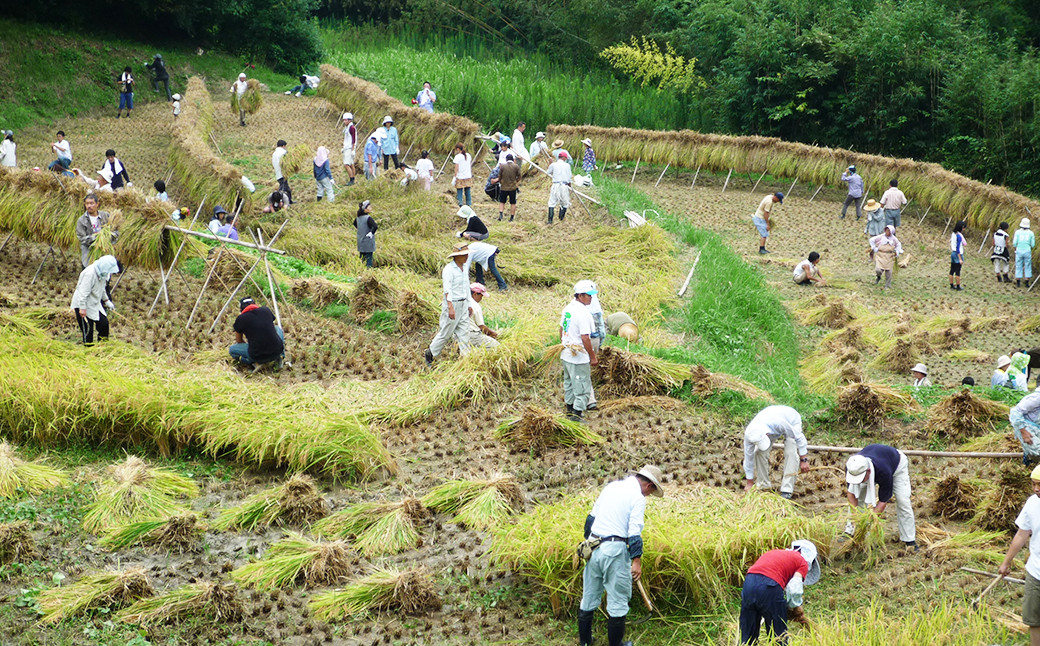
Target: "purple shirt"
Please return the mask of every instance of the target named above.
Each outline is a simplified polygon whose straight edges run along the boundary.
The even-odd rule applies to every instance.
[[[848,196],[855,198],[859,198],[863,196],[864,183],[862,177],[855,173],[850,175],[844,172],[840,179],[848,184]]]

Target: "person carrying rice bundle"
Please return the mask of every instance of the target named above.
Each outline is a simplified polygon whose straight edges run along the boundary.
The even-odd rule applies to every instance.
[[[98,197],[93,193],[88,193],[84,199],[85,213],[76,221],[75,234],[80,243],[81,251],[81,264],[85,269],[89,264],[90,249],[103,228],[107,225],[110,217],[108,212],[98,210]],[[113,232],[112,237],[113,242],[117,239],[119,233]]]
[[[817,547],[809,540],[795,540],[790,548],[768,551],[761,555],[749,569],[742,588],[739,624],[742,645],[758,644],[763,619],[768,635],[785,644],[788,619],[805,624],[807,620],[802,609],[804,586],[815,584],[821,578]]]
[[[897,522],[900,539],[910,549],[917,551],[915,519],[911,503],[911,488],[908,458],[904,453],[890,446],[878,444],[870,444],[848,459],[846,466],[847,497],[850,505],[856,508],[861,502],[881,515],[889,503],[894,497],[897,509]],[[850,519],[844,531],[852,536],[854,529]]]
[[[997,570],[1001,579],[1009,574],[1015,558],[1024,546],[1029,545],[1029,557],[1025,564],[1026,578],[1022,609],[1022,620],[1029,628],[1030,646],[1040,646],[1040,466],[1036,466],[1030,474],[1033,495],[1029,496],[1015,522],[1017,531],[1009,547],[1004,560]]]
[[[232,94],[232,102],[233,106],[237,106],[240,120],[240,126],[246,126],[244,119],[245,113],[245,108],[243,99],[248,88],[247,77],[246,73],[240,73],[237,80],[231,86],[230,91]]]

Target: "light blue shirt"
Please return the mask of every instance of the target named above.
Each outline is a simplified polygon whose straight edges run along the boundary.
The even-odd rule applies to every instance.
[[[864,183],[862,177],[856,173],[850,175],[846,172],[841,177],[842,181],[846,182],[848,186],[848,195],[854,198],[859,198],[863,196]]]
[[[386,137],[382,140],[381,145],[382,153],[385,155],[399,154],[399,137],[397,129],[393,126],[388,127],[390,128],[386,128]]]

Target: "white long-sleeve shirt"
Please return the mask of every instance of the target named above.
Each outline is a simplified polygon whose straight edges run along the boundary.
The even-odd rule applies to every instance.
[[[452,260],[442,269],[442,292],[446,297],[448,301],[456,302],[468,300],[470,294],[468,278],[468,274]]]
[[[564,183],[568,184],[572,182],[573,176],[571,166],[564,160],[558,159],[548,166],[548,171],[554,184]]]
[[[529,159],[527,147],[526,147],[523,133],[515,129],[511,139],[511,146],[514,156],[520,156],[515,160],[519,162],[519,158]]]
[[[802,423],[800,415],[794,408],[787,406],[775,405],[766,407],[755,416],[745,429],[744,440],[744,459],[743,463],[746,479],[753,479],[755,475],[755,454],[757,450],[756,444],[765,436],[769,438],[771,442],[783,438],[792,438],[796,443],[797,451],[799,456],[806,456],[808,444],[802,429]]]
[[[591,530],[592,534],[600,537],[617,536],[626,538],[640,536],[645,523],[644,518],[646,503],[637,478],[633,475],[610,483],[602,491],[594,504],[591,514],[594,518]]]

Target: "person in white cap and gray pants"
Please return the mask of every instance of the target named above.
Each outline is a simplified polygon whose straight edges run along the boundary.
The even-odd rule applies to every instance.
[[[846,467],[847,497],[851,506],[856,507],[862,502],[878,514],[882,513],[890,501],[894,498],[897,506],[897,521],[900,539],[910,548],[917,552],[915,520],[911,502],[911,489],[908,457],[902,452],[888,445],[871,444],[849,458]],[[854,528],[850,520],[846,527],[846,533],[853,534]]]
[[[552,182],[549,195],[548,206],[548,224],[552,224],[554,219],[554,211],[556,206],[560,207],[559,219],[562,222],[571,203],[570,197],[571,185],[573,179],[571,167],[566,156],[562,155],[547,167]]]
[[[1022,218],[1019,228],[1015,233],[1012,239],[1012,245],[1015,249],[1015,258],[1016,288],[1024,281],[1024,286],[1028,288],[1032,274],[1032,252],[1035,245],[1035,234],[1031,231],[1029,218]]]
[[[344,168],[348,175],[349,179],[346,186],[354,185],[355,181],[356,170],[355,165],[355,158],[357,143],[357,132],[352,113],[346,111],[342,116],[344,135],[344,139],[342,151]]]
[[[588,399],[591,392],[591,366],[598,365],[596,353],[592,345],[591,336],[595,328],[593,317],[588,308],[592,301],[592,296],[598,292],[591,280],[582,280],[574,285],[574,298],[563,311],[560,321],[559,334],[562,345],[561,359],[563,371],[564,398],[568,416],[572,421],[584,422],[583,414],[588,405]]]
[[[231,85],[230,92],[236,94],[237,96],[239,108],[240,126],[245,126],[246,124],[244,120],[245,110],[242,100],[248,88],[247,77],[244,72],[239,74],[238,79]]]
[[[602,490],[585,522],[584,536],[592,550],[583,572],[583,592],[577,620],[580,646],[592,646],[592,625],[596,610],[600,605],[605,591],[607,596],[606,602],[608,646],[631,646],[632,641],[624,642],[625,626],[633,584],[641,578],[641,556],[643,552],[642,530],[645,523],[646,496],[663,497],[662,472],[657,466],[647,464],[637,472],[623,479],[612,482]]]
[[[460,353],[464,355],[468,350],[468,316],[467,303],[470,297],[470,291],[466,265],[469,255],[467,245],[456,245],[449,257],[451,261],[442,269],[442,297],[439,330],[424,354],[425,363],[429,367],[453,336],[459,344]]]
[[[762,621],[764,620],[768,635],[785,644],[788,619],[805,624],[809,623],[802,609],[804,586],[816,584],[821,575],[817,547],[809,540],[795,540],[789,549],[770,550],[762,554],[750,568],[743,584],[739,622],[742,645],[758,643]]]
[[[810,470],[807,455],[808,443],[802,429],[801,415],[791,406],[773,405],[765,408],[758,413],[746,427],[744,435],[744,459],[743,464],[746,480],[744,491],[748,491],[757,484],[760,489],[771,489],[769,457],[773,442],[783,437],[784,443],[784,463],[780,489],[780,496],[789,500],[792,496],[798,473],[806,473]]]

